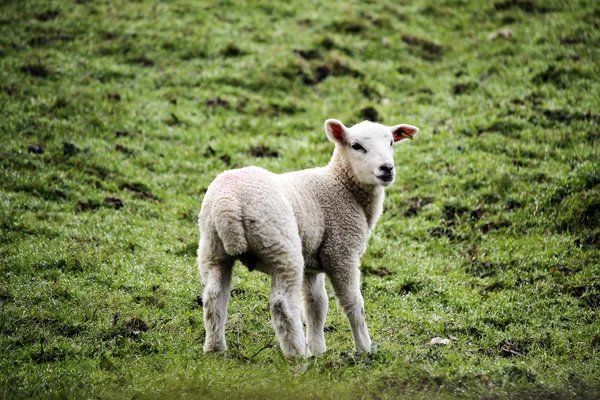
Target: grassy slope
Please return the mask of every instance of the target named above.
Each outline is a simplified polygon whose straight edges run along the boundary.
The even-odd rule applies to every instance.
[[[600,8],[592,1],[498,0],[482,7],[477,1],[366,2],[223,2],[3,2],[0,8],[0,302],[0,397],[198,397],[337,397],[495,397],[599,396],[600,338],[600,165],[598,160]],[[268,311],[268,278],[238,268],[227,330],[230,352],[225,360],[201,355],[203,334],[199,285],[194,260],[198,233],[194,222],[205,189],[219,171],[254,164],[279,172],[326,164],[332,149],[321,127],[325,118],[336,117],[349,125],[363,119],[371,106],[385,124],[408,123],[421,127],[419,139],[397,149],[398,183],[388,190],[384,212],[363,258],[364,288],[369,327],[378,347],[373,361],[348,356],[352,344],[348,324],[332,298],[327,325],[328,354],[309,362],[306,372],[291,371],[275,346]],[[453,338],[449,346],[424,346],[434,336]],[[490,40],[487,35],[507,26],[513,37]],[[30,145],[44,146],[44,154],[27,152]]]

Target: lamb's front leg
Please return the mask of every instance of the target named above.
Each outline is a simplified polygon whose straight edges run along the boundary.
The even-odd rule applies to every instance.
[[[305,311],[305,315],[307,326],[307,335],[308,355],[317,355],[322,354],[326,350],[324,334],[324,329],[328,307],[328,300],[325,285],[325,275],[322,273],[316,274],[310,273],[306,273],[304,277],[303,286],[303,290]]]
[[[356,352],[371,352],[371,341],[365,320],[364,301],[360,289],[360,272],[357,266],[348,266],[334,269],[330,276],[333,287],[340,304],[350,323],[355,345]]]

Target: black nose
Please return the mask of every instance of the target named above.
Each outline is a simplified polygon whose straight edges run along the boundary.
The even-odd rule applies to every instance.
[[[379,167],[380,171],[381,171],[385,174],[389,174],[393,171],[394,167],[393,165],[389,164],[384,164]]]

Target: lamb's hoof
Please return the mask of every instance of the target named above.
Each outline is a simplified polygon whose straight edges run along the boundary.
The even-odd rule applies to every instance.
[[[212,346],[206,346],[206,344],[203,348],[203,351],[205,355],[215,355],[224,354],[226,351],[226,346],[220,346],[216,345]]]
[[[292,371],[295,376],[301,375],[307,371],[309,367],[309,363],[306,357],[298,357],[292,360],[290,359],[287,360],[290,362]]]
[[[326,347],[323,345],[321,346],[315,346],[311,348],[309,347],[307,350],[307,355],[310,357],[314,357],[322,355],[326,351]]]

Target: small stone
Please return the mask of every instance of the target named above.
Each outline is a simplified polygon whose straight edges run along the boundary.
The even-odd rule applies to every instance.
[[[488,40],[494,40],[498,38],[500,38],[509,39],[513,37],[513,33],[511,29],[507,28],[504,28],[493,32],[488,35]]]
[[[441,345],[447,345],[450,343],[450,339],[438,337],[433,337],[429,342],[425,344],[426,346]]]

